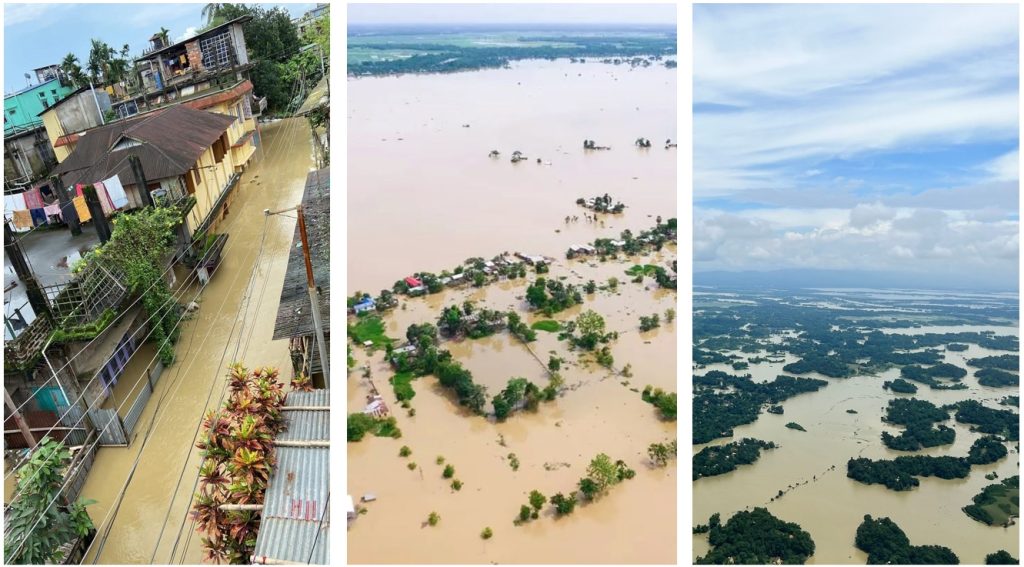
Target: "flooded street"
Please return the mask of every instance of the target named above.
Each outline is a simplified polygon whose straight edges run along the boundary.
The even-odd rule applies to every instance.
[[[718,439],[709,444],[717,445],[747,437],[776,442],[780,448],[763,452],[758,462],[723,475],[699,479],[693,483],[693,522],[704,524],[715,511],[721,513],[723,522],[737,511],[758,506],[766,507],[780,519],[800,524],[812,536],[817,548],[809,563],[824,564],[864,563],[868,555],[854,547],[855,533],[865,514],[893,519],[915,545],[937,544],[951,548],[964,564],[981,564],[987,554],[1003,548],[1016,557],[1019,551],[1019,524],[1006,528],[988,526],[973,520],[961,511],[982,488],[997,481],[986,480],[985,475],[995,471],[1000,479],[1018,474],[1019,454],[1011,443],[1009,456],[990,465],[975,465],[966,479],[921,478],[919,487],[900,493],[878,485],[865,485],[845,477],[848,458],[890,459],[907,454],[964,456],[979,434],[952,419],[944,423],[956,430],[955,443],[910,453],[887,449],[880,440],[883,430],[895,434],[904,428],[881,422],[888,400],[896,396],[921,398],[939,406],[967,399],[977,400],[992,408],[1015,409],[997,404],[1002,397],[1017,394],[1016,388],[991,388],[979,385],[966,359],[1007,353],[970,345],[965,352],[944,352],[944,361],[968,369],[967,390],[935,390],[922,385],[913,396],[892,393],[882,389],[882,382],[900,377],[899,368],[890,369],[878,375],[836,379],[809,372],[800,376],[827,380],[829,385],[815,392],[799,395],[784,402],[785,415],[762,413],[754,423],[734,428],[734,438]],[[963,326],[891,330],[910,334],[992,330],[1001,335],[1018,333],[1017,328]],[[799,359],[787,354],[785,363],[752,365],[748,371],[758,383],[776,378],[785,364]],[[693,557],[706,555],[709,549],[706,535],[693,535]],[[737,374],[728,364],[712,364],[698,372],[717,370]],[[806,433],[785,428],[786,422],[795,422],[807,429]],[[787,491],[782,498],[769,501],[779,490]],[[693,445],[694,454],[706,445]],[[763,351],[745,356],[765,356]]]
[[[304,119],[289,119],[262,126],[263,146],[256,154],[257,159],[242,176],[231,200],[230,213],[216,231],[230,234],[220,267],[200,297],[200,310],[185,322],[176,350],[176,362],[163,373],[141,418],[132,444],[126,448],[101,448],[81,496],[99,501],[87,509],[102,534],[113,516],[109,515],[141,450],[141,458],[112,525],[108,540],[99,553],[99,536],[92,546],[87,560],[107,564],[168,562],[184,517],[200,460],[198,450],[192,449],[193,437],[213,387],[210,408],[216,404],[224,385],[225,367],[234,357],[250,367],[267,365],[281,367],[284,380],[291,378],[287,341],[271,341],[295,220],[280,214],[269,218],[254,287],[246,293],[264,234],[264,209],[277,210],[295,205],[301,198],[306,174],[313,166],[308,126]],[[177,559],[185,548],[184,563],[200,563],[202,556],[199,534],[190,534],[191,522],[185,522],[177,547]],[[135,356],[114,392],[121,399],[146,365]],[[157,536],[166,517],[167,526],[160,541]],[[195,289],[184,292],[188,301],[195,295]],[[180,489],[174,491],[185,466]],[[147,445],[142,439],[152,429]]]
[[[439,271],[472,256],[490,257],[502,251],[563,257],[569,245],[590,242],[596,237],[616,237],[625,228],[635,231],[652,227],[655,216],[676,216],[676,148],[664,149],[665,139],[676,140],[676,71],[657,65],[641,69],[592,61],[579,65],[560,60],[513,62],[512,69],[348,80],[348,236],[350,244],[347,272],[349,290],[379,291],[410,271]],[[628,206],[623,216],[606,215],[606,226],[585,222],[576,200],[606,193]],[[607,151],[589,151],[582,148],[584,138],[612,147]],[[633,143],[639,136],[651,139],[653,147],[639,150]],[[519,150],[529,159],[511,164],[511,152]],[[565,215],[579,215],[579,222],[565,225]],[[502,154],[495,159],[487,156],[495,148]]]
[[[408,325],[436,321],[441,308],[469,300],[489,309],[516,310],[528,324],[542,319],[573,320],[583,311],[593,308],[620,337],[610,343],[615,372],[602,368],[546,331],[526,346],[506,332],[480,339],[441,342],[488,392],[488,402],[513,377],[524,377],[543,387],[548,384],[547,362],[550,355],[562,358],[563,393],[534,412],[516,411],[504,422],[469,414],[431,374],[412,381],[414,417],[398,405],[388,380],[394,373],[382,354],[354,348],[355,366],[348,378],[348,413],[363,411],[371,387],[362,370],[365,365],[403,432],[400,440],[370,436],[348,445],[348,492],[357,502],[367,492],[377,496],[348,527],[348,563],[674,563],[676,559],[676,466],[650,467],[646,447],[676,438],[676,422],[663,421],[639,393],[647,384],[676,391],[676,322],[640,334],[638,318],[676,308],[676,292],[659,288],[651,276],[636,284],[624,272],[636,263],[664,265],[677,258],[675,246],[628,260],[564,259],[567,247],[655,226],[655,217],[675,217],[675,149],[664,150],[662,141],[675,137],[675,72],[661,67],[639,68],[563,61],[512,63],[513,69],[349,80],[349,239],[348,290],[375,292],[414,272],[450,269],[472,256],[491,257],[503,251],[556,257],[546,277],[578,285],[618,278],[618,288],[584,295],[584,303],[548,317],[527,313],[524,292],[537,275],[475,287],[452,288],[421,298],[401,297],[401,306],[383,315],[386,335],[403,342]],[[593,503],[581,503],[573,514],[557,519],[548,504],[539,518],[518,526],[512,524],[530,491],[570,494],[598,452],[623,460],[638,473]],[[606,224],[586,223],[575,199],[606,193],[628,205],[623,215],[602,215]],[[454,467],[463,489],[454,491],[436,461],[438,455]],[[584,137],[614,149],[584,152]],[[632,143],[638,136],[650,137],[655,147],[639,150]],[[515,149],[530,159],[513,165],[508,159]],[[425,524],[431,511],[442,517],[436,527]],[[404,444],[413,451],[407,459],[397,455]],[[480,539],[485,526],[493,529],[493,539]],[[629,363],[633,376],[624,378],[619,371]],[[565,224],[565,215],[579,215],[579,222]],[[520,463],[517,471],[509,465],[512,452]],[[502,152],[499,158],[487,157],[492,148]]]

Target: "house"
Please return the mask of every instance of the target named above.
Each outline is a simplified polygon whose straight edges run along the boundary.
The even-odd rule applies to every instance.
[[[417,350],[417,346],[410,343],[397,348],[392,350],[392,354],[394,355],[412,352],[414,352]]]
[[[279,565],[310,564],[329,565],[330,527],[329,495],[330,415],[329,390],[321,389],[308,392],[289,392],[282,408],[287,428],[275,438],[276,464],[271,472],[264,497],[260,526],[251,558],[246,558],[246,563]],[[349,496],[349,513],[354,512],[354,504]]]
[[[465,274],[460,272],[461,273],[453,274],[450,278],[450,285],[455,286],[459,285],[466,282]]]
[[[421,281],[413,276],[409,276],[404,279],[405,283],[412,287],[418,287],[423,285]]]
[[[297,225],[290,250],[274,329],[273,340],[288,339],[294,371],[296,375],[303,373],[310,377],[316,386],[325,382],[311,309],[304,255],[300,246],[301,238]],[[329,259],[330,169],[326,168],[308,173],[302,199],[302,205],[306,221],[310,260],[317,289],[327,353],[330,357],[330,270]]]
[[[304,13],[303,16],[293,19],[292,22],[296,27],[300,38],[304,35],[309,27],[314,26],[318,26],[318,21],[329,14],[330,3],[318,3],[316,7]]]
[[[548,259],[541,255],[529,255],[518,253],[515,255],[520,258],[528,264],[531,265],[535,265],[541,263],[547,263]]]
[[[105,90],[85,86],[70,93],[60,101],[41,111],[39,117],[43,124],[58,162],[63,162],[74,148],[73,135],[105,124],[104,116],[111,108],[111,97]]]
[[[386,417],[389,412],[388,408],[382,397],[378,395],[371,396],[367,405],[363,411],[364,414],[379,418]]]
[[[569,248],[573,253],[579,255],[592,254],[596,253],[596,249],[594,247],[587,245],[571,245]]]
[[[616,248],[620,248],[622,247],[626,244],[624,240],[612,240],[608,243]]]
[[[419,285],[414,287],[410,287],[408,290],[408,294],[413,296],[422,294],[427,292],[427,286]]]
[[[4,99],[4,180],[5,194],[15,188],[26,187],[46,176],[58,162],[38,114],[59,101],[72,92],[71,88],[64,86],[57,77],[47,81],[32,85],[13,93],[6,95]]]
[[[184,218],[182,244],[189,244],[191,235],[213,229],[226,213],[224,206],[229,202],[238,179],[232,154],[228,151],[231,128],[238,122],[236,118],[176,105],[87,131],[77,142],[73,153],[54,170],[66,186],[95,183],[117,177],[124,190],[124,205],[115,205],[125,210],[146,206],[146,197],[165,203],[181,205]],[[138,156],[146,183],[144,188],[138,181],[127,158],[130,154]]]
[[[374,299],[368,295],[365,295],[361,301],[357,303],[353,306],[353,312],[357,314],[368,312],[372,311],[376,309],[376,305]]]

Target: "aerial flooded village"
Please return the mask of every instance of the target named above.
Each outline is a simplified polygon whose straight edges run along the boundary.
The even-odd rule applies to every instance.
[[[621,22],[622,7],[534,5],[527,20],[498,6],[461,4],[399,13],[387,6],[350,5],[348,31],[348,220],[347,318],[348,562],[358,563],[673,563],[676,549],[676,292],[677,284],[675,7],[639,7]],[[580,26],[572,22],[587,10],[599,11],[602,26]]]
[[[329,148],[329,5],[151,4],[6,4],[4,68],[4,395],[4,562],[8,564],[328,563],[329,519]]]

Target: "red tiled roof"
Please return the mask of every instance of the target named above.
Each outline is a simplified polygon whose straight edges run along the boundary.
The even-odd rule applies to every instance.
[[[408,276],[410,277],[406,277],[404,281],[410,286],[415,287],[422,285],[421,281],[415,278],[416,277]]]

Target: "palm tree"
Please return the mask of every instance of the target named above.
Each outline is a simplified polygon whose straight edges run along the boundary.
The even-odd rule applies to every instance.
[[[170,45],[169,36],[169,30],[161,26],[160,32],[156,35],[159,35],[161,39],[164,46]]]
[[[87,82],[80,65],[77,56],[72,53],[68,53],[61,62],[60,67],[61,72],[74,88],[78,88],[85,85]]]
[[[218,14],[221,10],[224,4],[218,3],[207,3],[203,8],[201,13],[206,19],[207,25],[211,25]]]
[[[106,80],[107,71],[107,67],[114,52],[106,43],[98,39],[91,39],[91,46],[87,65],[87,69],[93,82],[99,83],[101,78]]]

